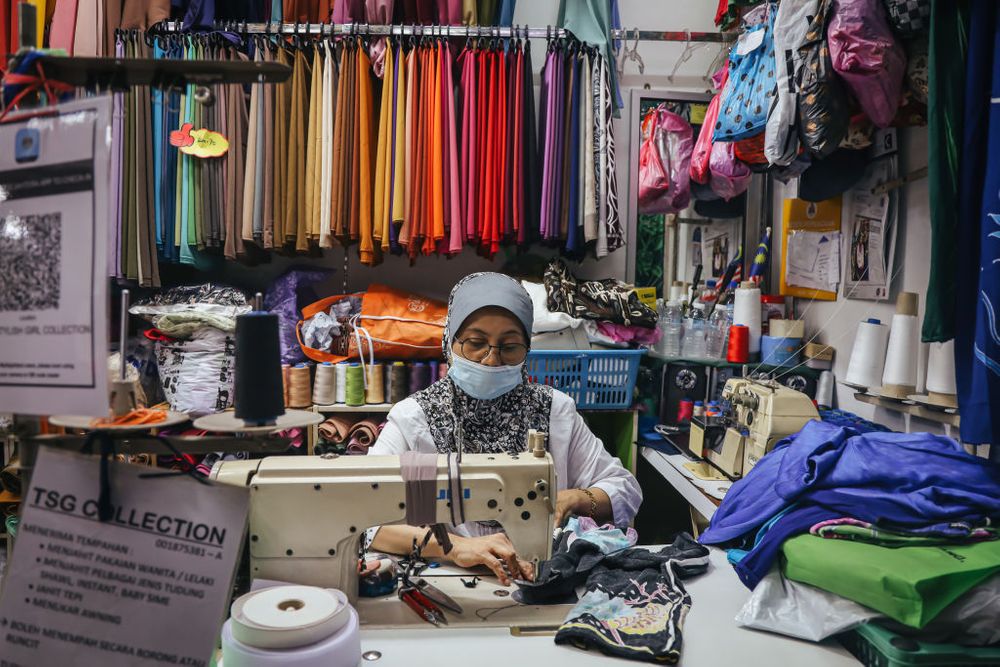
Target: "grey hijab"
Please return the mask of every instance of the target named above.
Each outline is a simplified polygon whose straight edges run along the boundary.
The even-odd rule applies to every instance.
[[[523,382],[508,393],[491,400],[476,399],[463,392],[448,376],[412,396],[424,412],[432,438],[440,453],[457,451],[460,440],[463,453],[512,453],[524,451],[528,428],[548,432],[552,397],[552,387],[530,383],[525,372]],[[533,312],[530,297],[517,280],[503,274],[484,272],[467,275],[456,284],[449,297],[443,344],[444,357],[451,361],[451,342],[467,317],[481,307],[496,306],[510,311],[523,325],[529,340],[532,328]]]

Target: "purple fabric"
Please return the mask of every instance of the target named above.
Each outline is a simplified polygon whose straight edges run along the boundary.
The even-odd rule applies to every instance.
[[[543,125],[542,139],[543,143],[543,173],[542,184],[540,234],[543,240],[548,238],[551,197],[553,161],[552,128],[551,120],[554,119],[555,107],[555,97],[553,90],[555,71],[555,51],[550,51],[547,55],[544,67],[541,95],[543,111],[543,115],[540,121]]]
[[[279,331],[282,363],[293,365],[306,360],[298,341],[296,329],[300,316],[299,303],[300,295],[303,303],[310,303],[319,299],[310,286],[332,275],[332,270],[324,269],[289,269],[289,270],[273,282],[265,294],[264,305],[265,310],[277,314],[279,319]]]
[[[554,122],[555,127],[550,128],[550,133],[553,137],[553,161],[552,196],[550,204],[549,239],[558,239],[560,232],[561,223],[563,172],[564,166],[563,162],[565,142],[564,137],[565,109],[566,103],[565,58],[563,53],[556,51],[555,64],[554,86],[550,93],[554,100],[555,114],[549,120]]]
[[[887,127],[895,116],[901,100],[907,61],[903,49],[892,33],[882,0],[835,0],[833,14],[828,27],[828,39],[830,54],[834,68],[849,87],[867,116],[879,127]]]
[[[954,440],[925,433],[906,434],[877,432],[860,434],[852,430],[812,420],[797,434],[784,439],[742,479],[733,484],[700,541],[707,544],[718,544],[744,537],[790,505],[818,506],[834,512],[836,516],[850,516],[886,527],[897,526],[913,528],[954,521],[977,522],[1000,516],[1000,469],[988,461],[968,454]]]

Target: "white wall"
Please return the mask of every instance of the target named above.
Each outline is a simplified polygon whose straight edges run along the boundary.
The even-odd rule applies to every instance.
[[[842,291],[835,302],[798,299],[795,308],[797,315],[806,321],[807,337],[818,332],[816,341],[832,345],[836,350],[834,372],[838,380],[845,378],[858,322],[872,316],[886,323],[890,322],[895,309],[895,297],[901,290],[920,294],[919,318],[923,317],[930,259],[930,237],[928,180],[922,179],[901,188],[899,228],[896,252],[896,262],[890,302],[843,299]],[[928,165],[928,137],[926,128],[914,128],[900,132],[900,175]],[[856,401],[849,387],[837,384],[837,406],[898,430],[904,430],[905,425],[901,414]],[[784,187],[779,183],[776,188],[774,202],[775,245],[772,257],[780,258],[780,220],[782,199],[794,195],[794,184]],[[936,423],[912,417],[910,430],[940,432],[944,430]],[[924,381],[927,350],[922,344],[918,362],[920,391]],[[776,284],[779,263],[776,259],[772,264]],[[952,435],[957,436],[957,428]]]

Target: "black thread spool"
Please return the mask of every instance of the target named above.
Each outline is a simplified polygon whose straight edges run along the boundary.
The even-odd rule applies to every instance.
[[[245,421],[248,426],[270,425],[285,412],[279,338],[279,324],[277,315],[265,312],[256,311],[237,317],[236,326],[235,371],[235,417]]]

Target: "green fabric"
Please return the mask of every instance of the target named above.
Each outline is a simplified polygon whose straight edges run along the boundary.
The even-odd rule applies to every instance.
[[[907,535],[884,530],[876,527],[868,527],[853,525],[828,525],[818,529],[819,536],[830,539],[845,539],[877,545],[884,547],[927,546],[952,545],[957,544],[956,539],[936,536]]]
[[[653,215],[641,214],[638,219],[636,254],[636,285],[642,287],[655,287],[657,297],[663,297],[664,224],[665,216],[661,214]]]
[[[561,0],[558,13],[557,27],[566,29],[580,41],[600,49],[608,64],[608,72],[614,116],[619,118],[620,110],[616,62],[612,48],[610,6],[609,0]]]
[[[153,319],[154,326],[168,336],[178,338],[186,338],[190,336],[196,331],[206,326],[210,326],[220,330],[232,333],[235,329],[236,322],[235,318],[204,312],[178,312],[158,316]]]
[[[968,42],[968,0],[933,0],[929,44],[929,76],[928,123],[929,128],[928,165],[931,237],[931,255],[922,337],[923,342],[943,342],[954,338],[956,281],[956,213],[958,209],[958,179],[965,85],[965,64]]]
[[[787,578],[812,585],[849,599],[876,610],[906,625],[921,628],[966,592],[1000,570],[1000,541],[990,541],[967,545],[889,548],[847,540],[831,540],[811,535],[802,535],[786,541],[782,547],[784,573]]]

